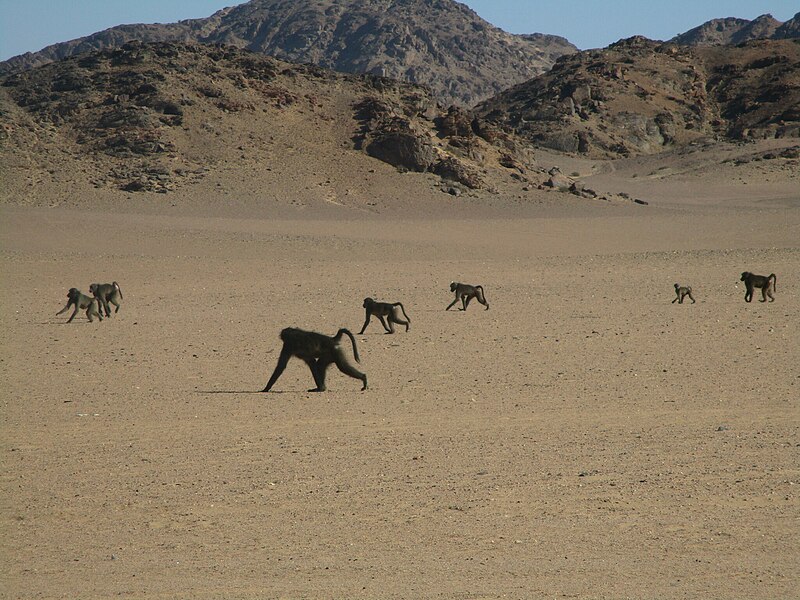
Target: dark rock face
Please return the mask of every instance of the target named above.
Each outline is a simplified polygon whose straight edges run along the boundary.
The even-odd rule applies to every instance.
[[[414,134],[410,129],[380,132],[373,134],[364,146],[367,154],[401,169],[418,172],[428,171],[436,158],[436,153],[432,145],[422,137]]]
[[[796,137],[800,134],[800,43],[792,40],[758,40],[735,46],[681,46],[635,37],[615,43],[605,49],[582,52],[561,58],[550,72],[508,90],[476,107],[476,112],[482,119],[538,145],[564,152],[606,156],[621,156],[658,153],[665,148],[711,138],[740,139],[774,137]]]
[[[448,104],[455,102],[467,106],[547,70],[559,56],[578,50],[564,38],[539,34],[515,36],[492,26],[464,5],[450,0],[253,0],[244,4],[222,10],[207,18],[162,25],[125,25],[109,29],[84,38],[50,46],[39,52],[22,55],[0,63],[0,73],[30,68],[79,53],[121,45],[129,40],[187,42],[230,45],[269,55],[293,63],[311,63],[343,72],[372,74],[429,86],[440,99]]]

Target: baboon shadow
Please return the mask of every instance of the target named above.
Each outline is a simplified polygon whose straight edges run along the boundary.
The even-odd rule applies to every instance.
[[[408,333],[404,329],[396,329],[395,332],[382,331],[370,332],[372,333],[355,334],[353,335],[368,336],[391,335],[396,335],[399,333]],[[410,329],[409,332],[410,334]]]
[[[216,394],[258,394],[265,393],[261,390],[199,390],[194,393],[207,395]],[[272,393],[282,393],[280,392],[269,392]]]

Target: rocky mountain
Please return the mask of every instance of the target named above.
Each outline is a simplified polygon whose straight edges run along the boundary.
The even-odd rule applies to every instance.
[[[783,23],[776,31],[774,35],[774,39],[791,39],[800,38],[800,12],[797,12],[793,18]]]
[[[491,181],[510,178],[518,182],[541,176],[528,149],[514,137],[457,108],[444,109],[426,88],[375,76],[343,74],[312,65],[294,65],[229,46],[129,42],[124,46],[86,53],[0,79],[0,161],[6,193],[47,180],[64,179],[69,186],[82,184],[127,191],[167,192],[220,172],[248,172],[252,181],[290,186],[294,197],[317,185],[308,195],[315,197],[338,185],[336,197],[347,196],[356,173],[365,174],[381,160],[404,172],[432,173],[444,190],[456,195],[489,186]]]
[[[471,105],[517,83],[522,82],[548,69],[559,56],[577,51],[575,47],[563,38],[540,34],[521,36],[509,34],[489,24],[466,6],[452,0],[252,0],[244,4],[221,10],[207,18],[162,25],[122,25],[79,39],[50,46],[38,52],[21,55],[0,64],[0,74],[38,66],[82,52],[118,46],[130,40],[188,42],[229,45],[269,55],[293,63],[312,63],[341,72],[374,74],[428,86],[445,102]]]
[[[582,52],[560,58],[550,71],[478,105],[475,110],[481,117],[538,145],[562,151],[599,156],[650,154],[703,139],[721,138],[735,140],[755,138],[800,137],[800,40],[757,40],[738,46],[683,46],[635,37],[614,44],[605,49]]]
[[[711,20],[682,34],[677,35],[669,41],[683,45],[720,45],[739,44],[756,39],[790,39],[800,37],[800,12],[791,19],[782,23],[769,14],[762,15],[753,20],[742,19],[733,17]]]

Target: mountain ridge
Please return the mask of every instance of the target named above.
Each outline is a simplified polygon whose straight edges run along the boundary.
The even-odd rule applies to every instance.
[[[559,56],[576,51],[576,47],[563,38],[545,34],[513,35],[491,25],[466,6],[451,0],[252,0],[246,3],[223,9],[206,18],[185,20],[176,23],[120,25],[85,37],[49,46],[35,53],[27,53],[0,63],[0,75],[27,69],[82,52],[117,46],[131,40],[226,44],[275,57],[291,63],[312,63],[341,72],[370,73],[429,86],[442,101],[468,106],[548,69]]]
[[[752,20],[733,17],[729,17],[710,20],[668,40],[681,45],[734,45],[757,39],[791,39],[800,37],[800,11],[790,19],[785,22],[778,21],[770,14],[764,14]]]

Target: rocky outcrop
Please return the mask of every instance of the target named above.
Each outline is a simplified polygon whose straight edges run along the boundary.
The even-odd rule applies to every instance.
[[[471,189],[484,188],[483,170],[494,165],[523,174],[536,163],[530,150],[512,136],[498,131],[464,109],[452,107],[444,111],[414,97],[407,97],[408,104],[397,106],[375,97],[367,97],[355,105],[355,112],[363,126],[356,142],[367,154],[390,164],[402,171],[432,172],[446,181],[457,183]]]
[[[658,153],[664,149],[710,138],[740,139],[800,136],[800,44],[793,41],[758,40],[737,46],[704,46],[690,47],[655,42],[638,36],[613,44],[606,49],[583,52],[560,59],[550,72],[510,89],[475,108],[481,118],[536,145],[563,152],[585,154],[600,157]]]

